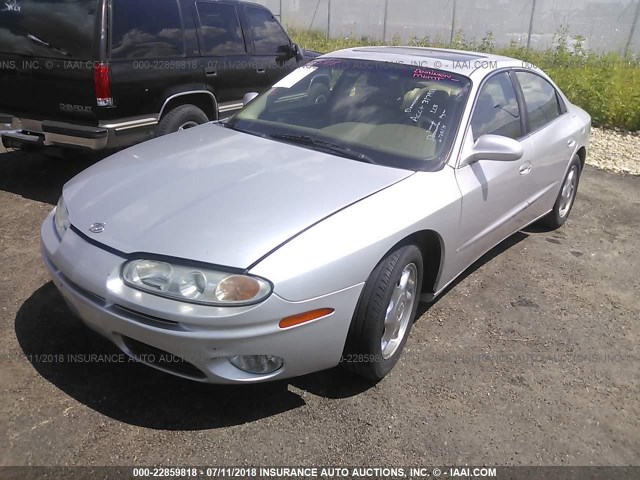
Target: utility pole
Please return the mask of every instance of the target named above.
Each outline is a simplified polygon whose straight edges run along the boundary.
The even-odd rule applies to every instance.
[[[387,30],[388,12],[388,8],[389,0],[385,0],[384,11],[383,35],[383,42],[386,42],[387,36]]]
[[[533,0],[533,2],[531,16],[528,33],[527,42],[527,49],[530,49],[531,43],[531,38],[533,30],[534,20],[537,0]]]
[[[450,44],[453,44],[453,41],[455,33],[456,18],[457,12],[457,0],[453,0],[453,4],[452,19],[450,37]]]
[[[328,9],[327,22],[327,38],[330,38],[331,32],[331,0],[328,0],[327,9]]]
[[[637,26],[640,15],[640,0],[637,0],[636,9],[633,23],[630,32],[624,51],[624,56],[626,57],[628,55],[631,45]]]

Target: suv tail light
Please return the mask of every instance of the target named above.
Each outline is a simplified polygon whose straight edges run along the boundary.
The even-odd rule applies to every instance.
[[[113,107],[113,99],[111,93],[110,76],[110,72],[108,64],[101,63],[94,67],[94,79],[96,96],[97,106],[100,107]]]

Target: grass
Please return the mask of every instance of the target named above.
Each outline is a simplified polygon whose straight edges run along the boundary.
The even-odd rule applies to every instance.
[[[451,42],[427,38],[414,38],[404,45],[439,47],[478,51],[509,56],[531,63],[541,68],[550,75],[572,102],[589,112],[595,126],[635,131],[640,131],[640,55],[626,57],[613,53],[600,55],[582,48],[582,39],[576,38],[570,49],[566,29],[561,29],[556,35],[554,46],[542,51],[531,50],[514,43],[507,47],[496,47],[491,32],[479,41],[465,39],[460,31]],[[400,38],[395,38],[388,42],[366,38],[328,38],[322,32],[288,29],[296,42],[303,47],[325,53],[341,49],[367,45],[401,45]]]

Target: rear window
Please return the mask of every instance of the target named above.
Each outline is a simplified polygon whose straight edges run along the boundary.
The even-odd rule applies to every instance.
[[[111,59],[167,58],[184,55],[184,42],[181,18],[177,0],[113,0],[112,42],[111,51]]]
[[[0,52],[48,58],[63,58],[85,60],[91,60],[93,56],[94,37],[98,6],[98,0],[0,0]]]

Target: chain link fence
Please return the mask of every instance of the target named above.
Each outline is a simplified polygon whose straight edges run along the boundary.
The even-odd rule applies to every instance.
[[[640,0],[347,0],[253,0],[268,7],[286,26],[299,29],[324,31],[330,37],[360,37],[389,41],[396,38],[405,43],[414,38],[422,39],[427,37],[433,41],[449,42],[461,34],[467,40],[481,41],[490,31],[495,46],[507,46],[513,42],[536,49],[544,49],[553,45],[558,33],[565,31],[569,48],[579,39],[584,48],[599,53],[615,52],[626,55],[638,55],[640,51]]]

